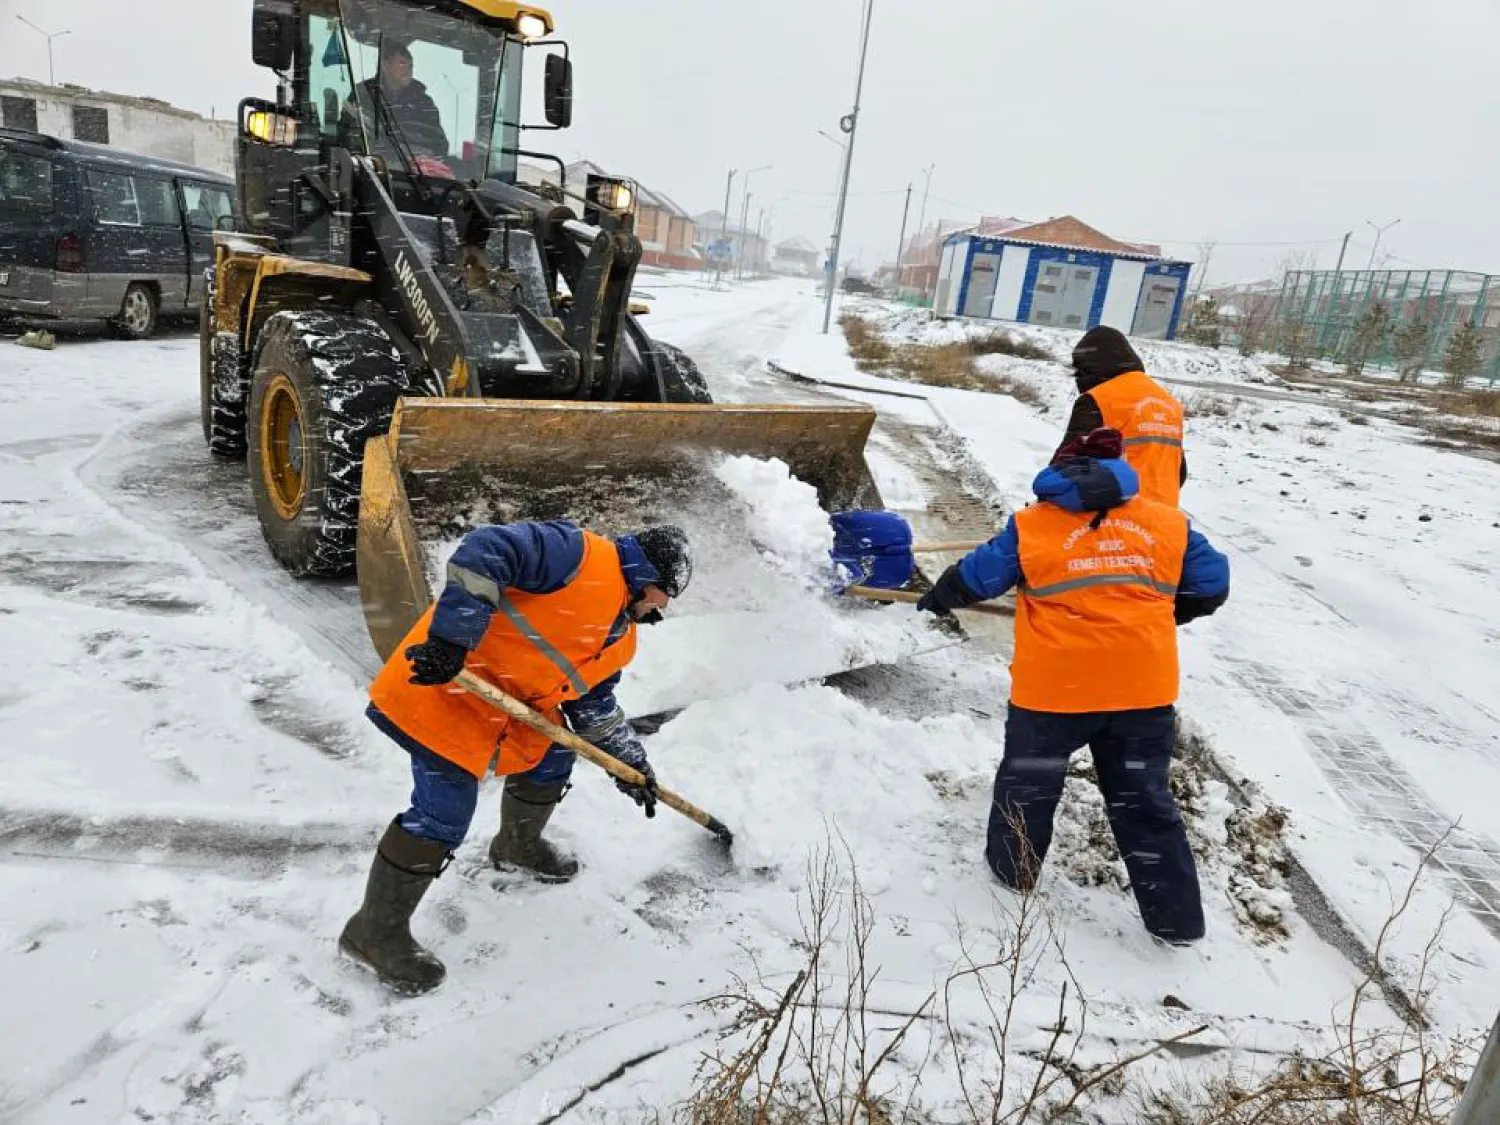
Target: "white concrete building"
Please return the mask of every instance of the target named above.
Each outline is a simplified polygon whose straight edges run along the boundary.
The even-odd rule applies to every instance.
[[[156,99],[101,92],[67,84],[55,86],[24,79],[0,80],[0,126],[37,132],[60,138],[103,144],[126,151],[168,159],[231,176],[234,172],[236,128],[233,120],[211,120]]]

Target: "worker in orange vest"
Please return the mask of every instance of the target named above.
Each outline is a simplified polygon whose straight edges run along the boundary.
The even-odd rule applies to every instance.
[[[1141,496],[1179,507],[1181,486],[1188,480],[1184,444],[1184,413],[1178,399],[1145,373],[1143,362],[1120,331],[1105,325],[1088,330],[1074,348],[1071,359],[1079,394],[1072,411],[1062,445],[1105,427],[1120,431],[1124,440],[1124,455],[1140,479]]]
[[[1203,937],[1204,923],[1195,863],[1181,818],[1168,786],[1179,684],[1176,626],[1216,611],[1229,596],[1229,565],[1177,508],[1139,496],[1137,473],[1123,457],[1120,432],[1103,428],[1066,446],[1033,483],[1038,502],[1013,515],[1002,533],[948,569],[917,605],[939,615],[1017,589],[1015,645],[1003,759],[996,773],[985,858],[998,878],[1019,891],[1033,888],[1051,842],[1054,818],[1072,753],[1089,745],[1108,814],[1147,931],[1164,942],[1183,945]]]
[[[504,778],[500,827],[487,853],[494,867],[524,871],[545,882],[567,882],[579,865],[541,835],[568,786],[575,755],[451,682],[466,668],[645,775],[644,785],[616,784],[653,817],[657,786],[646,752],[613,695],[622,671],[636,653],[637,623],[655,623],[692,577],[692,560],[686,535],[674,525],[657,526],[612,541],[562,520],[480,527],[464,537],[448,563],[446,588],[398,646],[370,686],[369,718],[410,755],[413,780],[411,806],[389,824],[377,848],[362,905],[343,929],[339,948],[397,991],[415,995],[440,985],[446,970],[409,932],[410,916],[466,836],[476,808],[480,781],[492,773]]]

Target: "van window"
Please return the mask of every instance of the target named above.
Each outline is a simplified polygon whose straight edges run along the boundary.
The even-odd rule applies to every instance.
[[[91,168],[86,170],[86,182],[94,201],[96,218],[102,225],[140,226],[140,211],[135,192],[134,182],[130,176]]]
[[[141,220],[142,225],[180,227],[181,221],[175,193],[170,181],[138,176],[134,178]]]
[[[0,148],[0,211],[50,214],[53,209],[53,165],[46,159]]]
[[[194,229],[207,230],[217,229],[219,219],[233,215],[233,205],[231,197],[227,189],[183,182],[182,189],[189,226]]]

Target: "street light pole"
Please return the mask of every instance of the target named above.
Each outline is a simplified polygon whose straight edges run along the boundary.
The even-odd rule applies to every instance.
[[[1374,269],[1375,258],[1381,237],[1385,231],[1397,225],[1401,220],[1398,218],[1383,226],[1378,227],[1372,222],[1367,220],[1366,224],[1372,227],[1376,232],[1376,236],[1374,244],[1371,249],[1370,259],[1367,268],[1367,272]]]
[[[899,300],[902,283],[902,264],[908,217],[913,185],[909,182],[906,189],[900,235],[898,239],[898,252],[896,262],[896,280],[897,296]]]
[[[47,42],[49,69],[49,85],[56,86],[53,48],[53,39],[72,33],[70,29],[49,33],[25,17],[18,14],[17,19],[45,38]]]
[[[916,238],[920,240],[925,234],[925,218],[930,190],[931,177],[935,169],[935,162],[922,170],[924,177],[924,191],[921,204]],[[922,287],[922,300],[927,300],[927,286],[925,276]]]
[[[749,191],[750,177],[756,172],[768,170],[773,166],[769,164],[746,170],[743,175],[742,186],[742,209],[740,227],[740,251],[737,257],[737,276],[743,277],[743,259],[745,255],[749,204],[752,195]]]
[[[822,334],[828,334],[831,321],[834,292],[837,283],[839,259],[847,199],[866,63],[869,38],[873,17],[874,0],[866,0],[862,33],[862,39],[853,110],[840,123],[842,129],[848,136],[835,223],[834,237],[830,255],[828,283],[826,289]]]

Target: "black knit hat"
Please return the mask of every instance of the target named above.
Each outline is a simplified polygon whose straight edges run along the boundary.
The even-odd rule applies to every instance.
[[[635,538],[645,556],[658,573],[661,587],[671,598],[679,598],[690,582],[693,570],[692,551],[686,534],[681,527],[673,525],[659,525],[646,528],[636,534]]]
[[[1140,371],[1144,369],[1142,361],[1123,334],[1115,328],[1101,325],[1087,331],[1072,350],[1072,362],[1081,390],[1129,371]]]

